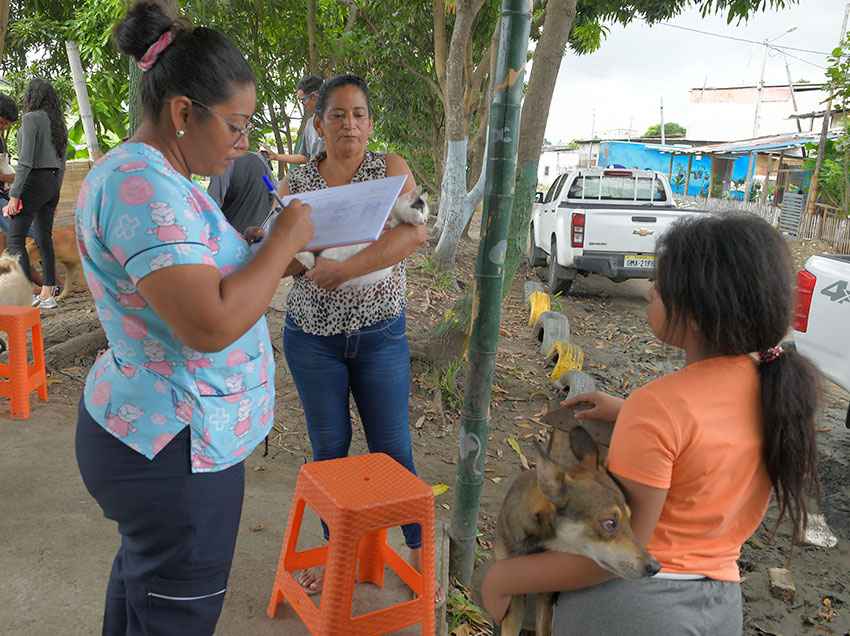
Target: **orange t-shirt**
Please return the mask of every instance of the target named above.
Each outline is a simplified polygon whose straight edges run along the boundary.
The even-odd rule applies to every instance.
[[[771,486],[762,457],[763,437],[758,373],[754,361],[748,356],[708,358],[652,382],[633,393],[625,402],[616,423],[608,457],[608,467],[612,473],[645,485],[669,490],[660,518],[647,548],[662,566],[662,572],[700,574],[709,578],[726,581],[740,581],[737,560],[742,545],[757,529],[767,509]]]

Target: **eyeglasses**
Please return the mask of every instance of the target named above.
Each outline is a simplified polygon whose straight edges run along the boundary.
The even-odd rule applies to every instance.
[[[316,95],[316,91],[311,93],[303,96],[299,98],[298,99],[302,106],[306,104],[312,97]]]
[[[229,121],[225,117],[208,106],[196,100],[191,100],[192,104],[202,108],[222,121],[236,137],[233,145],[236,146],[243,137],[247,140],[249,140],[251,132],[253,132],[255,125],[250,121],[245,127],[241,127]]]

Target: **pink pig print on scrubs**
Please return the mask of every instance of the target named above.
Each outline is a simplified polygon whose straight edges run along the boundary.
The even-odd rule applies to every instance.
[[[237,415],[237,422],[234,427],[233,432],[236,437],[241,437],[248,433],[251,427],[251,411],[252,401],[248,398],[240,400]]]
[[[150,203],[151,211],[151,217],[156,227],[147,231],[150,233],[154,233],[161,242],[168,242],[185,241],[187,237],[186,231],[184,227],[177,224],[176,216],[173,210],[167,203],[159,202]]]
[[[106,426],[116,436],[123,438],[137,430],[132,424],[144,414],[137,406],[130,404],[123,404],[115,414],[111,410],[111,405],[107,405],[106,414],[107,421]]]
[[[137,291],[134,285],[130,281],[118,279],[117,284],[118,292],[117,297],[119,304],[128,309],[143,309],[147,307],[147,304],[142,296]]]
[[[171,363],[165,360],[165,350],[161,343],[155,340],[149,339],[144,340],[144,351],[148,361],[144,364],[145,368],[166,377],[170,377],[173,373],[173,368]]]

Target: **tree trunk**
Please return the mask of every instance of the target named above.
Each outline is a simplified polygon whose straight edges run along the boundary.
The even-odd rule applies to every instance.
[[[129,57],[129,64],[128,104],[129,109],[128,136],[132,137],[141,124],[142,118],[141,87],[141,81],[142,71],[137,67],[135,58]]]
[[[317,44],[317,28],[316,24],[317,18],[317,4],[316,0],[308,0],[307,5],[307,25],[308,47],[307,53],[308,61],[308,71],[312,74],[318,74],[319,70],[319,62]]]
[[[433,5],[434,27],[434,49],[435,71],[438,84],[445,98],[446,91],[446,71],[447,43],[445,19],[445,0],[434,0]]]
[[[440,232],[440,241],[432,257],[436,265],[444,271],[453,268],[457,242],[464,227],[463,216],[466,185],[468,134],[468,125],[464,100],[466,92],[464,78],[467,51],[475,18],[483,5],[484,0],[472,0],[456,4],[456,14],[446,66],[446,94],[445,105],[446,127],[446,158],[441,186],[440,203],[435,230]]]
[[[96,133],[96,127],[89,99],[85,75],[82,66],[79,49],[76,42],[69,40],[65,43],[72,75],[74,88],[88,148],[89,158],[93,161],[101,155]]]
[[[2,62],[5,51],[5,43],[8,27],[10,7],[10,0],[0,0],[0,62]]]
[[[569,35],[575,19],[577,0],[548,0],[542,36],[536,47],[521,118],[516,189],[509,233],[505,270],[504,293],[508,293],[522,258],[537,182],[538,163],[545,135],[545,130],[555,85]]]

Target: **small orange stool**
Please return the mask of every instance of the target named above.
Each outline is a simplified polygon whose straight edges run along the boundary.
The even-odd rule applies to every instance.
[[[0,396],[10,398],[11,404],[11,417],[17,419],[28,419],[30,415],[30,403],[29,394],[36,389],[40,400],[47,401],[47,383],[40,314],[38,308],[0,305],[0,330],[8,333],[8,364],[0,364]],[[29,364],[26,337],[27,330],[32,331],[33,364]]]
[[[270,618],[274,618],[279,604],[286,599],[314,636],[349,635],[375,635],[393,632],[413,624],[421,624],[423,636],[435,634],[435,514],[432,488],[386,454],[371,454],[304,464],[299,473],[295,494],[267,613]],[[356,581],[366,581],[382,587],[384,582],[384,565],[389,567],[416,593],[416,598],[356,617],[352,617],[352,598]],[[420,523],[422,528],[422,572],[418,572],[386,543],[387,528],[410,523]],[[330,533],[329,545],[296,552],[305,506],[309,505],[328,525]],[[313,602],[294,577],[294,571],[325,565],[320,607]]]

